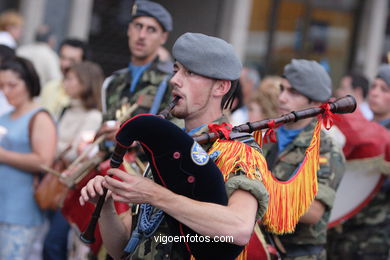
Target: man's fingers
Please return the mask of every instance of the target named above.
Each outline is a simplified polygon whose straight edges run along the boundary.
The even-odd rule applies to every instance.
[[[117,177],[122,180],[126,182],[130,182],[133,179],[131,175],[126,172],[123,171],[115,168],[112,168],[108,170],[108,174],[110,174]]]
[[[111,195],[114,201],[119,202],[128,203],[129,200],[126,198],[117,193],[112,193]]]

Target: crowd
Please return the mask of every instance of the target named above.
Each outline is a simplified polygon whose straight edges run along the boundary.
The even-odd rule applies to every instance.
[[[57,53],[53,50],[55,38],[48,25],[39,27],[34,44],[19,46],[24,18],[12,10],[0,14],[0,178],[0,260],[28,259],[36,250],[38,259],[98,259],[123,258],[136,259],[203,259],[196,246],[185,243],[161,243],[152,237],[172,234],[172,227],[180,223],[178,234],[184,235],[186,230],[205,236],[232,236],[234,241],[218,253],[225,256],[204,259],[290,259],[298,260],[325,259],[390,259],[390,154],[390,65],[381,65],[374,80],[357,71],[348,72],[338,83],[333,81],[326,70],[317,61],[294,59],[284,66],[283,74],[261,77],[255,68],[242,65],[230,44],[221,39],[198,33],[185,33],[176,40],[171,53],[163,47],[174,27],[171,15],[164,7],[151,1],[137,0],[129,15],[128,31],[129,64],[106,78],[99,64],[95,64],[87,42],[71,38],[62,41]],[[222,174],[225,200],[222,204],[211,198],[186,197],[167,188],[162,180],[156,180],[156,169],[146,172],[146,178],[126,172],[141,173],[146,161],[139,145],[132,145],[122,168],[109,170],[110,175],[98,174],[86,176],[83,187],[73,187],[78,201],[62,198],[55,207],[48,210],[37,203],[34,194],[36,186],[52,173],[62,181],[71,176],[82,162],[101,156],[101,160],[92,169],[100,170],[114,147],[115,137],[124,121],[134,115],[159,113],[175,97],[177,101],[168,118],[191,136],[214,130],[214,125],[233,126],[261,120],[313,107],[350,94],[358,101],[355,113],[334,116],[332,130],[321,128],[316,188],[317,192],[291,233],[277,234],[264,226],[261,221],[271,203],[273,194],[264,178],[269,169],[277,182],[288,183],[297,178],[308,153],[316,126],[317,118],[308,118],[281,125],[269,125],[272,130],[262,134],[265,138],[260,142],[253,135],[241,135],[233,139],[247,148],[245,156],[231,157],[225,147],[213,152],[219,141],[193,146],[194,153],[201,154],[207,161],[191,157],[197,167],[204,166],[211,158],[218,166]],[[67,203],[67,208],[75,206],[69,203],[96,204],[98,196],[103,194],[104,187],[108,192],[99,223],[101,243],[91,250],[74,237],[81,229],[61,208]],[[339,191],[355,194],[357,190],[342,190],[342,179],[352,175],[357,164],[362,169],[368,166],[378,177],[367,197],[342,219],[331,219]],[[197,183],[197,173],[186,172],[185,186]],[[179,160],[182,153],[176,152],[165,161]],[[208,190],[200,180],[195,190]],[[214,252],[215,244],[199,251]],[[150,159],[154,153],[142,145]],[[231,160],[235,167],[225,170]],[[144,228],[147,216],[151,226]],[[145,205],[138,211],[137,204]],[[269,138],[273,133],[277,139]]]

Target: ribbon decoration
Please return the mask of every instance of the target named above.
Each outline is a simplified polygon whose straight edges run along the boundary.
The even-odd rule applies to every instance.
[[[334,120],[338,118],[336,116],[335,114],[331,112],[329,103],[328,103],[320,105],[320,108],[324,109],[324,112],[317,117],[320,117],[318,118],[323,120],[323,124],[325,128],[325,129],[329,130],[333,125],[334,124]]]
[[[208,125],[209,131],[217,135],[222,134],[223,137],[228,140],[230,139],[230,133],[232,130],[232,125],[228,123],[225,122],[221,124],[210,124]]]
[[[265,133],[264,138],[264,144],[267,144],[269,142],[276,143],[277,141],[276,134],[274,129],[278,127],[275,122],[276,121],[272,120],[268,122],[268,129]]]

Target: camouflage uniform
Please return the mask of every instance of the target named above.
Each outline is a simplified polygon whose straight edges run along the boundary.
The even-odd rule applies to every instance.
[[[180,249],[173,243],[161,244],[163,243],[157,243],[155,239],[161,235],[169,235],[167,224],[163,220],[163,222],[152,237],[143,241],[137,248],[133,255],[128,259],[135,260],[158,260],[165,259],[176,260],[189,259],[189,255],[187,251],[179,251]],[[225,184],[226,190],[229,197],[236,190],[241,189],[250,192],[258,201],[259,206],[258,207],[257,217],[260,218],[265,214],[266,207],[268,203],[268,193],[264,186],[260,180],[246,178],[244,171],[239,170],[231,175],[227,182]],[[248,134],[247,136],[235,139],[247,144],[261,152],[261,149],[252,137],[248,138]],[[193,135],[198,135],[205,132],[208,132],[208,127],[204,126]],[[222,117],[212,123],[220,124],[227,121],[225,117]],[[211,144],[202,145],[202,147],[206,152],[211,148]]]
[[[329,251],[330,259],[357,260],[369,260],[373,259],[378,260],[386,260],[390,259],[390,189],[389,176],[387,179],[381,189],[369,203],[369,204],[353,217],[345,222],[342,226],[342,230],[338,230],[334,229],[330,230],[328,238],[329,244]],[[390,129],[390,124],[384,125],[387,129]]]
[[[173,66],[171,63],[162,63],[156,58],[152,63],[148,69],[146,69],[140,78],[133,93],[130,92],[130,86],[132,81],[131,74],[128,68],[117,71],[104,82],[102,100],[103,104],[104,120],[115,120],[119,118],[127,107],[136,103],[138,104],[138,108],[131,114],[134,115],[145,113],[149,113],[155,99],[156,94],[160,88],[164,88],[163,84],[167,84],[171,74]],[[164,91],[161,102],[159,106],[158,112],[168,104],[170,96],[170,91],[168,91],[168,85],[166,85],[166,91]]]
[[[278,236],[287,252],[285,259],[303,260],[316,259],[326,259],[326,252],[324,248],[326,241],[327,222],[328,222],[335,197],[336,189],[339,184],[344,171],[344,157],[339,147],[334,144],[330,137],[323,131],[321,131],[320,156],[320,168],[317,173],[318,183],[318,192],[315,199],[321,202],[325,207],[325,212],[319,222],[313,225],[298,223],[293,234]],[[269,168],[277,178],[284,181],[288,180],[295,171],[300,165],[304,158],[306,150],[311,140],[316,121],[314,119],[310,124],[305,127],[285,149],[278,155],[278,143],[270,145],[264,149],[265,155]]]

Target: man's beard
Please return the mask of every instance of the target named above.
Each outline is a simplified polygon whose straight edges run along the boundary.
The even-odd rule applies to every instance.
[[[176,111],[174,108],[171,112],[172,116],[173,116],[179,119],[184,119],[186,118],[188,114],[187,111]]]

